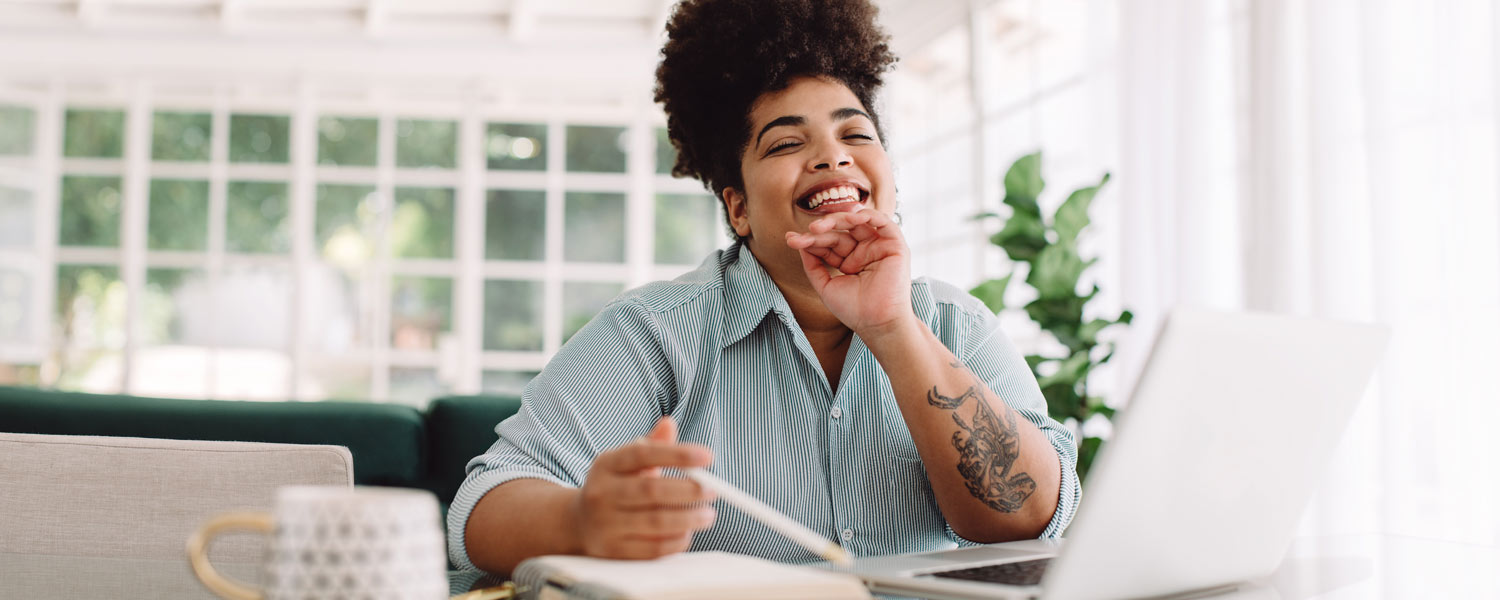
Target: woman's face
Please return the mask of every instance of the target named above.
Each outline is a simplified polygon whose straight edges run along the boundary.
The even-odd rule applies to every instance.
[[[830,79],[805,77],[793,80],[785,89],[764,94],[752,106],[749,116],[751,138],[741,161],[744,189],[726,188],[724,195],[732,226],[740,236],[748,236],[751,249],[775,278],[777,271],[802,273],[798,253],[785,245],[786,231],[806,232],[810,223],[827,214],[871,208],[893,215],[896,203],[890,162],[873,123],[864,106],[846,86]]]

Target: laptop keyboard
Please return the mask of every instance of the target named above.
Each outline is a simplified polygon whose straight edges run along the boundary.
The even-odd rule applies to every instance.
[[[1006,563],[932,573],[927,574],[936,577],[1012,585],[1036,585],[1040,583],[1051,558],[1044,558],[1035,560]]]

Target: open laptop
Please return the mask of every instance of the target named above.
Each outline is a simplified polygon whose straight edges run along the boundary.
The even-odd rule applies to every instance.
[[[1178,311],[1166,320],[1128,408],[1120,413],[1115,434],[1098,459],[1066,542],[1031,540],[928,553],[860,558],[853,571],[875,592],[935,599],[1018,598],[1078,599],[1147,597],[1198,594],[1268,575],[1277,567],[1291,542],[1300,517],[1383,352],[1389,333],[1381,326],[1266,315]]]

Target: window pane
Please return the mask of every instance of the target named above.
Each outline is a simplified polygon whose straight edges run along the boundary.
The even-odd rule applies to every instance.
[[[482,379],[481,388],[483,393],[488,394],[519,397],[530,380],[539,373],[535,371],[521,371],[487,370],[482,373]]]
[[[30,191],[22,189],[0,186],[0,248],[29,248],[34,242],[34,214]]]
[[[676,151],[669,138],[666,128],[656,128],[656,173],[661,174],[670,174],[675,163],[677,155]]]
[[[521,351],[540,351],[543,347],[541,319],[543,315],[542,304],[543,287],[541,283],[535,281],[489,280],[485,282],[485,318],[483,340],[484,350]]]
[[[625,195],[617,193],[595,193],[569,192],[565,197],[565,235],[564,240],[565,260],[575,262],[594,262],[623,263],[625,259]]]
[[[563,341],[565,342],[592,319],[606,304],[623,290],[623,284],[608,282],[565,282],[563,293],[564,297],[563,306],[564,312]]]
[[[290,247],[290,240],[287,192],[287,183],[278,182],[230,181],[227,188],[226,225],[226,249],[231,252],[262,253],[286,253]]]
[[[716,245],[716,230],[719,225],[719,211],[713,196],[658,194],[656,198],[655,223],[655,262],[661,264],[698,264]]]
[[[119,278],[117,268],[112,266],[76,265],[59,265],[57,275],[55,324],[59,345],[66,347],[94,347],[121,348],[124,342],[125,287]]]
[[[373,292],[373,283],[358,270],[338,269],[320,265],[312,269],[310,275],[304,283],[306,290],[302,295],[303,309],[302,329],[310,347],[321,354],[338,355],[371,346],[372,299],[377,297]]]
[[[292,360],[286,352],[260,349],[217,348],[212,351],[211,361],[213,372],[211,396],[217,398],[251,400],[285,400],[291,391]]]
[[[32,365],[0,363],[0,385],[28,387],[37,387],[42,386],[40,365]]]
[[[61,207],[59,241],[61,245],[114,247],[119,245],[119,228],[121,208],[120,177],[64,176],[61,182]]]
[[[454,190],[450,188],[396,188],[395,193],[395,207],[390,229],[393,255],[402,258],[451,258],[453,254],[454,216]]]
[[[539,124],[524,124],[490,123],[487,129],[486,149],[488,169],[543,171],[546,167],[546,126]]]
[[[315,240],[322,258],[342,267],[355,267],[365,264],[373,254],[376,219],[375,186],[322,184],[317,187],[315,226]]]
[[[566,167],[568,171],[585,172],[600,172],[623,173],[626,167],[627,133],[624,127],[568,126],[566,136]]]
[[[209,331],[213,326],[213,322],[207,276],[201,269],[149,268],[146,273],[146,283],[141,313],[143,339],[145,344],[207,344],[213,341]]]
[[[207,113],[186,113],[158,112],[154,114],[153,127],[152,156],[153,160],[179,161],[207,161],[210,157],[210,141],[212,125],[211,115]]]
[[[371,369],[366,363],[328,363],[312,365],[304,371],[299,389],[298,396],[305,400],[339,399],[344,400],[369,400],[371,395]]]
[[[209,185],[207,181],[180,180],[159,180],[151,180],[148,219],[148,248],[155,250],[206,250]]]
[[[410,168],[455,168],[457,149],[457,124],[453,121],[419,120],[408,120],[404,119],[397,122],[396,161],[397,167]]]
[[[32,151],[32,142],[34,123],[34,112],[28,108],[13,106],[0,106],[0,155],[29,155]]]
[[[284,350],[290,347],[292,281],[290,268],[267,265],[238,265],[225,270],[218,279],[212,295],[215,314],[221,315],[214,330],[214,336],[221,347]]]
[[[355,166],[376,166],[378,143],[378,120],[373,118],[355,118],[323,117],[319,121],[318,163],[326,165]]]
[[[65,114],[64,157],[77,157],[118,158],[122,156],[124,129],[124,112],[117,110],[92,110],[68,109]]]
[[[486,258],[493,260],[520,260],[539,261],[544,259],[545,247],[545,193],[541,191],[501,190],[490,190],[487,195],[486,216]]]
[[[114,348],[72,347],[55,349],[54,356],[56,360],[56,388],[65,390],[104,394],[112,394],[121,392],[123,365],[123,351]]]
[[[391,400],[424,409],[432,398],[439,397],[447,394],[447,388],[438,379],[436,370],[427,368],[411,368],[393,367],[390,371],[389,391]]]
[[[272,163],[286,163],[289,159],[289,117],[272,115],[230,115],[229,159],[233,162]]]
[[[397,277],[393,280],[391,307],[391,343],[393,348],[404,349],[429,350],[436,348],[440,334],[451,331],[452,295],[452,280],[448,278],[414,277]]]
[[[195,399],[210,397],[210,378],[213,360],[213,351],[207,348],[164,344],[143,346],[134,351],[129,365],[132,385],[131,394],[144,396]]]
[[[29,274],[18,270],[0,268],[0,342],[21,343],[32,342],[29,328],[33,318],[31,307],[32,282]]]

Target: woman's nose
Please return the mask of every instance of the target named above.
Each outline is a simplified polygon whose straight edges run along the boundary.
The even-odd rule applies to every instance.
[[[823,143],[812,156],[811,167],[812,171],[833,170],[852,166],[852,157],[842,145],[837,143]]]

